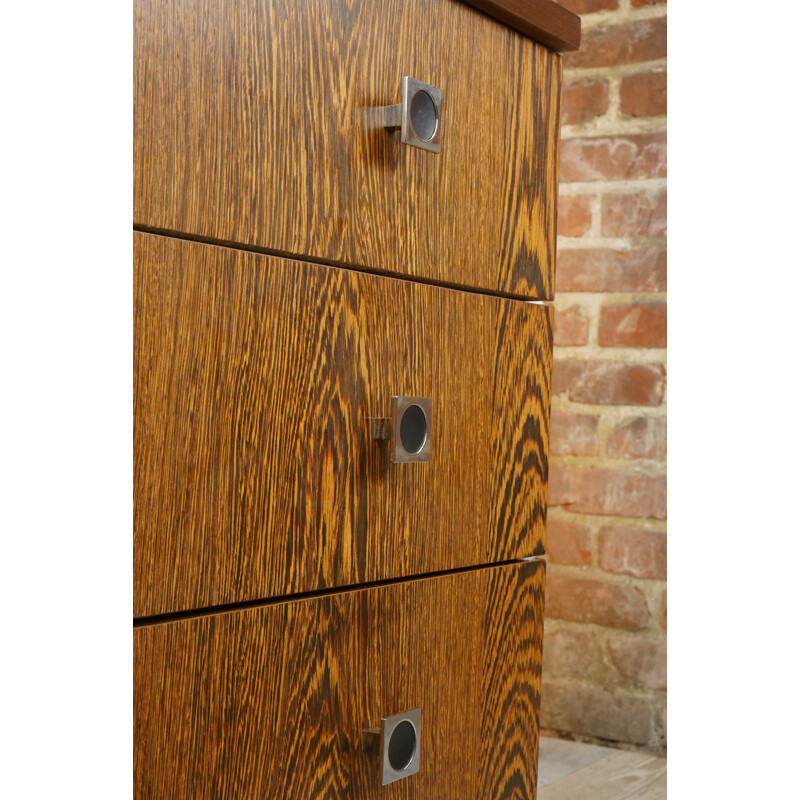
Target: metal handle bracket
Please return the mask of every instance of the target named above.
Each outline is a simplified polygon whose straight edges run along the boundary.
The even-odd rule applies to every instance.
[[[431,398],[417,397],[393,396],[392,401],[392,417],[368,417],[371,438],[378,440],[389,440],[391,444],[390,458],[393,463],[418,463],[431,461],[431,439],[433,416]]]
[[[434,86],[422,82],[408,76],[403,76],[401,89],[402,97],[401,103],[385,106],[380,106],[376,110],[383,113],[384,119],[383,126],[388,130],[399,130],[402,143],[437,153],[441,151],[441,125],[442,91]]]
[[[377,742],[381,761],[381,784],[386,785],[420,772],[421,707],[381,719],[381,726],[362,729],[362,750],[366,753],[372,752]]]

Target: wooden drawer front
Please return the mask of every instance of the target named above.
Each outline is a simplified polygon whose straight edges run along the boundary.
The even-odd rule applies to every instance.
[[[273,252],[537,298],[552,298],[561,57],[456,0],[372,0],[358,3],[324,0],[135,0],[134,135],[134,217],[136,226],[263,248]],[[371,108],[400,102],[401,79],[406,74],[442,89],[442,152],[437,155],[400,144],[398,135],[377,127]]]
[[[543,607],[544,562],[528,562],[148,626],[134,628],[134,793],[136,797],[247,798],[427,798],[492,800],[535,797]],[[379,725],[381,717],[421,707],[420,772],[381,788],[378,755],[362,751],[362,728]]]
[[[136,232],[134,250],[135,291],[134,378],[134,615],[145,616],[544,554],[551,329],[551,308]],[[392,394],[432,397],[431,462],[423,464],[390,464],[388,442],[371,439],[370,416],[389,416]]]

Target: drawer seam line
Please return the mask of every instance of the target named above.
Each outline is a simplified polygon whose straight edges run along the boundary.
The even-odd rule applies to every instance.
[[[546,306],[554,306],[554,299],[540,299],[523,295],[484,288],[478,288],[467,285],[409,275],[401,275],[383,270],[305,255],[298,255],[272,248],[227,241],[205,236],[138,224],[133,225],[134,232],[214,246],[236,251],[252,253],[258,255],[275,257],[297,262],[345,270],[392,280],[396,280],[501,299]]]
[[[276,596],[228,603],[178,611],[142,616],[133,618],[133,629],[190,619],[277,605],[305,600],[313,600],[333,595],[431,579],[465,574],[479,570],[501,568],[516,565],[542,562],[546,561],[546,556],[530,556],[431,572],[326,588]]]

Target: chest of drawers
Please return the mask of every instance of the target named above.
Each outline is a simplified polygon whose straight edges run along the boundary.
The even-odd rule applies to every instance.
[[[415,798],[535,797],[542,632],[548,440],[560,83],[560,50],[577,46],[578,18],[545,0],[466,3],[455,0],[193,0],[135,0],[134,97],[134,781],[136,797]],[[434,122],[440,153],[408,146],[388,119],[414,110],[399,107],[404,75],[442,91]],[[406,428],[405,406],[418,413],[422,429]]]

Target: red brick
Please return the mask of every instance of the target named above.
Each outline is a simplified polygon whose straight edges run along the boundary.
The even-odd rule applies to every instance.
[[[600,249],[559,249],[557,257],[556,280],[556,292],[656,292],[667,291],[667,265],[666,250],[654,247],[646,247],[627,251]]]
[[[587,29],[582,33],[580,49],[573,53],[566,54],[564,58],[564,69],[571,69],[581,67],[597,67],[644,62],[667,57],[667,21],[665,16],[660,18],[633,21],[620,24],[602,25]]]
[[[624,136],[604,137],[579,137],[563,140],[561,148],[560,180],[564,183],[578,181],[602,181],[644,178],[664,178],[667,173],[667,138],[664,132]]]
[[[598,330],[598,344],[602,347],[620,347],[663,348],[667,346],[667,311],[665,302],[656,303],[640,303],[609,305],[601,306]]]
[[[619,470],[604,468],[552,464],[550,469],[549,506],[563,506],[572,511],[594,514],[630,517],[651,517],[661,519],[666,519],[666,476],[649,474],[639,470]]]
[[[608,640],[608,649],[612,664],[622,676],[636,685],[651,689],[667,690],[667,649],[666,642],[645,640],[629,636],[613,637]]]
[[[665,236],[667,231],[667,212],[666,189],[652,196],[645,192],[629,194],[610,193],[604,196],[602,202],[602,220],[601,229],[604,236],[615,237],[644,236]]]
[[[591,228],[592,217],[589,198],[585,196],[560,196],[558,202],[557,231],[559,235],[567,237],[580,237]]]
[[[652,236],[665,236],[667,233],[667,197],[666,190],[655,195],[655,205],[646,234]]]
[[[665,72],[657,72],[634,75],[623,77],[620,84],[620,112],[623,117],[647,117],[667,115],[667,78]]]
[[[633,417],[614,427],[609,436],[606,449],[609,456],[616,458],[636,458],[653,459],[662,461],[666,459],[667,449],[667,423],[666,419],[643,417]]]
[[[632,6],[636,8],[653,5],[660,4],[665,4],[668,0],[631,0]]]
[[[586,632],[580,631],[558,630],[559,631],[545,633],[543,647],[543,671],[555,675],[573,673],[580,674],[589,670],[591,659],[591,636]]]
[[[618,0],[560,0],[560,4],[576,14],[585,14],[592,13],[604,10],[613,10],[618,8]]]
[[[605,526],[598,535],[599,567],[608,572],[636,577],[666,580],[667,574],[667,534],[640,529],[621,529]]]
[[[588,361],[576,359],[556,359],[553,366],[552,387],[554,397],[565,392],[571,401],[593,404],[616,405],[657,406],[662,403],[665,381],[665,368],[661,365],[634,365],[603,361]]]
[[[585,80],[564,82],[561,107],[561,120],[563,125],[585,123],[605,114],[608,108],[608,83],[604,80],[589,79]]]
[[[667,633],[667,589],[664,589],[662,596],[662,611],[661,626],[664,632]]]
[[[589,332],[589,320],[584,314],[580,306],[574,305],[566,309],[556,309],[554,325],[554,344],[558,346],[578,346],[587,344]]]
[[[541,728],[546,729],[580,734],[610,741],[615,741],[643,745],[649,743],[655,724],[657,711],[651,699],[631,693],[617,691],[613,692],[594,686],[586,686],[574,680],[553,680],[545,676],[541,694]]]
[[[550,440],[550,451],[552,455],[561,456],[597,455],[599,450],[598,437],[598,418],[590,415],[554,412],[551,417]]]
[[[584,525],[561,520],[551,520],[547,521],[547,554],[553,563],[576,566],[583,566],[590,565],[592,560],[589,528]]]
[[[546,588],[545,611],[547,617],[631,630],[638,630],[646,626],[650,618],[645,596],[638,588],[630,584],[613,583],[594,579],[584,579],[554,574],[548,576]]]

